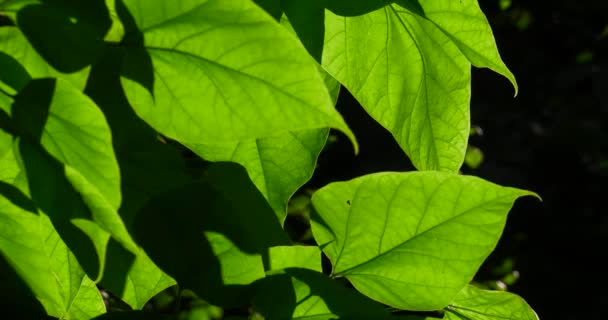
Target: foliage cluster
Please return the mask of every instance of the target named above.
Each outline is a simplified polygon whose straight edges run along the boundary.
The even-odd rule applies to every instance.
[[[0,2],[0,181],[0,241],[3,303],[27,317],[51,316],[63,319],[149,319],[155,315],[138,309],[172,311],[181,319],[211,319],[219,317],[282,319],[384,318],[421,319],[537,319],[533,311],[520,297],[506,292],[483,290],[469,285],[479,267],[495,247],[514,201],[532,192],[499,186],[475,177],[457,174],[464,160],[470,128],[470,66],[489,68],[509,79],[517,91],[516,81],[500,58],[491,29],[476,0],[331,0],[180,0],[6,0]],[[310,223],[316,246],[293,243],[282,229],[291,196],[311,177],[330,128],[343,132],[358,149],[355,137],[334,107],[341,85],[350,91],[378,123],[387,128],[419,171],[378,173],[328,185],[313,194]],[[331,270],[322,271],[322,254],[329,258]],[[115,309],[134,309],[127,313],[107,311],[107,302]]]

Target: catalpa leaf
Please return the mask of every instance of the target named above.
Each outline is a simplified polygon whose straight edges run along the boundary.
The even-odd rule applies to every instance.
[[[423,170],[457,171],[463,163],[470,125],[470,62],[478,66],[487,66],[509,78],[515,86],[515,80],[498,55],[491,31],[475,0],[460,1],[425,1],[421,4],[414,0],[403,0],[368,13],[350,17],[339,16],[327,10],[325,24],[325,44],[323,52],[322,65],[333,76],[347,87],[372,117],[389,130],[417,168]]]
[[[389,319],[389,312],[380,304],[370,300],[353,290],[319,272],[306,269],[288,268],[281,272],[270,275],[264,279],[258,281],[255,288],[256,292],[252,303],[255,310],[267,319],[313,319],[317,320],[336,319]]]
[[[538,320],[539,318],[530,306],[519,296],[509,292],[485,290],[469,285],[462,289],[446,309],[444,319],[449,320],[496,320],[500,319],[507,320]]]
[[[0,191],[0,252],[40,302],[48,314],[63,319],[89,319],[105,312],[105,307],[102,298],[93,281],[87,277],[76,258],[59,236],[47,215],[39,211],[23,191],[27,191],[27,186],[12,149],[0,159],[0,178],[2,187]]]
[[[219,0],[194,0],[168,3],[161,0],[128,0],[124,2],[128,11],[122,20],[128,28],[123,44],[128,53],[124,58],[122,83],[129,101],[139,116],[164,135],[183,143],[212,144],[242,141],[246,139],[268,137],[281,132],[333,127],[345,132],[354,143],[354,137],[332,104],[326,88],[314,62],[296,38],[250,0],[223,1]],[[129,14],[133,17],[134,22],[126,23]]]
[[[502,232],[509,209],[517,197],[533,194],[526,191],[499,186],[474,177],[435,172],[413,172],[409,173],[382,173],[365,176],[346,182],[332,183],[315,193],[311,200],[320,217],[313,218],[312,228],[315,239],[333,263],[333,277],[345,277],[362,293],[374,299],[397,308],[409,310],[437,310],[449,304],[454,296],[470,281],[481,264],[494,248]]]
[[[281,224],[285,221],[287,204],[292,195],[311,177],[315,168],[317,159],[326,142],[329,129],[323,128],[308,130],[283,132],[269,137],[256,139],[247,139],[237,142],[218,144],[197,144],[185,143],[187,147],[206,160],[211,161],[230,161],[238,163],[245,167],[251,180],[265,197],[275,212]],[[331,97],[333,105],[336,104],[340,88],[340,84],[319,67],[320,71]],[[282,19],[282,25],[293,32],[287,20]]]

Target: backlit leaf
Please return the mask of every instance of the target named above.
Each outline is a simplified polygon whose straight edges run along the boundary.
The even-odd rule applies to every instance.
[[[346,182],[333,183],[321,189],[313,196],[312,201],[320,217],[313,219],[313,235],[333,263],[333,276],[345,277],[362,293],[374,299],[395,307],[408,310],[435,310],[445,307],[452,299],[472,278],[481,264],[494,248],[502,232],[509,209],[518,197],[531,194],[530,192],[495,185],[475,177],[461,176],[436,172],[413,172],[409,173],[382,173],[365,176]]]
[[[160,0],[126,0],[125,4],[140,34],[136,30],[128,29],[124,44],[128,51],[123,64],[124,75],[122,83],[131,104],[139,116],[164,135],[183,143],[212,144],[241,141],[246,139],[267,137],[283,132],[332,127],[345,132],[354,143],[353,135],[333,106],[324,84],[313,61],[296,38],[250,0],[223,1],[219,0],[195,0],[176,2],[167,2]]]
[[[529,305],[520,297],[512,293],[501,291],[497,291],[483,290],[469,285],[462,289],[451,304],[446,308],[444,320],[467,320],[471,319],[480,320],[538,320],[539,318]]]
[[[322,272],[321,259],[321,250],[316,246],[279,246],[270,248],[268,253],[269,257],[269,263],[268,270],[277,270],[289,268],[301,268],[308,269],[319,272]]]
[[[94,282],[86,276],[75,257],[62,240],[48,217],[34,207],[30,200],[26,198],[22,191],[25,187],[17,161],[12,151],[5,154],[0,161],[0,165],[3,169],[0,175],[0,182],[3,186],[0,192],[0,252],[32,291],[33,295],[39,300],[48,314],[63,319],[89,319],[105,312],[105,306]]]
[[[469,124],[470,80],[470,64],[481,67],[488,67],[508,78],[517,90],[514,77],[501,60],[489,25],[475,0],[452,1],[448,0],[419,1],[413,0],[400,0],[371,12],[351,17],[339,16],[327,10],[325,24],[325,43],[322,62],[323,67],[350,90],[371,116],[389,130],[417,168],[423,170],[457,171],[463,163],[468,137]]]

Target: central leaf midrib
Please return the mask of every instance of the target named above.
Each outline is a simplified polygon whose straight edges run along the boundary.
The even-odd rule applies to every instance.
[[[405,245],[413,240],[426,233],[442,226],[466,214],[468,214],[473,210],[477,209],[492,202],[496,201],[500,199],[509,197],[512,195],[503,195],[490,200],[485,201],[482,203],[474,206],[435,225],[431,227],[395,246],[393,248],[382,253],[356,265],[335,273],[334,276],[341,276],[348,275],[352,271],[362,267],[375,261],[382,257],[391,253],[398,248]],[[343,244],[341,252],[342,250],[343,252],[344,246]],[[338,263],[338,259],[336,262],[336,268]],[[345,243],[346,241],[346,235],[345,237]]]
[[[148,50],[155,50],[164,52],[168,52],[174,54],[184,55],[192,58],[215,66],[225,70],[229,72],[236,73],[247,78],[260,82],[267,86],[292,99],[293,99],[302,104],[309,107],[314,108],[319,111],[330,118],[328,119],[333,119],[329,113],[325,110],[314,105],[310,104],[305,100],[290,93],[270,82],[266,80],[234,68],[225,65],[211,59],[188,52],[169,48],[150,46],[144,47]]]

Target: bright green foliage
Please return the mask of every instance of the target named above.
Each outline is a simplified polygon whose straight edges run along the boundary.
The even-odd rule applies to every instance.
[[[436,172],[413,172],[409,173],[382,173],[361,177],[351,181],[331,184],[314,194],[312,201],[320,216],[313,224],[313,235],[333,263],[333,276],[344,276],[360,291],[374,299],[400,309],[415,310],[435,310],[446,306],[451,300],[471,279],[481,264],[494,248],[502,232],[507,214],[515,199],[531,192],[497,186],[474,177],[460,176]]]
[[[418,169],[425,170],[458,171],[463,162],[469,128],[470,64],[490,67],[506,76],[515,84],[515,80],[499,57],[489,26],[475,0],[452,1],[448,0],[422,1],[408,0],[385,6],[375,11],[355,17],[344,17],[330,13],[326,14],[325,46],[322,61],[323,66],[337,79],[348,88],[372,116],[390,131]]]
[[[319,272],[322,272],[321,261],[321,252],[319,248],[315,246],[279,246],[275,247],[269,248],[268,254],[269,258],[269,263],[268,270],[277,270],[289,268],[304,268]]]
[[[493,291],[483,290],[470,285],[463,288],[461,292],[456,296],[454,300],[446,309],[444,320],[466,320],[470,319],[489,320],[507,319],[512,320],[538,320],[538,316],[522,298],[514,294],[501,291]]]
[[[215,144],[184,144],[190,149],[205,159],[211,161],[230,161],[238,163],[244,166],[255,185],[266,198],[275,212],[280,222],[283,223],[286,215],[287,203],[296,190],[304,184],[311,177],[315,167],[317,158],[327,139],[328,129],[311,129],[313,130],[293,131],[285,132],[274,136],[263,138],[246,140],[233,143]],[[337,100],[340,84],[324,72],[323,74],[334,105]]]
[[[0,198],[0,253],[7,258],[8,262],[18,273],[29,287],[33,294],[41,303],[49,315],[67,319],[89,319],[105,312],[105,307],[100,294],[92,280],[87,277],[73,254],[66,246],[54,228],[49,218],[43,213],[36,209],[23,192],[27,187],[23,185],[23,177],[12,150],[5,150],[0,161],[0,183],[4,197]],[[4,146],[8,136],[3,135],[0,140]],[[9,187],[13,184],[17,185],[19,189]]]
[[[298,41],[264,12],[248,0],[223,1],[217,0],[198,0],[166,3],[160,0],[130,0],[125,2],[143,36],[142,49],[131,47],[139,44],[127,42],[131,51],[125,56],[123,86],[132,105],[140,116],[163,134],[184,143],[224,143],[271,136],[280,132],[328,127],[340,129],[355,139],[339,114],[335,111],[314,63],[302,50]],[[132,79],[133,75],[147,76],[147,72],[152,78]]]
[[[445,319],[536,319],[534,312],[520,297],[504,292],[483,291],[467,285],[500,238],[509,209],[517,198],[531,193],[456,174],[463,162],[468,139],[471,65],[489,68],[509,79],[517,90],[516,81],[499,56],[490,28],[476,0],[353,0],[349,1],[295,0],[89,0],[17,0],[0,2],[0,75],[0,303],[6,300],[27,317],[40,318],[42,313],[62,319],[211,319],[222,317],[261,319],[424,319],[408,310],[442,311]],[[292,243],[282,228],[291,196],[310,179],[331,128],[344,132],[357,148],[355,138],[335,107],[341,84],[351,91],[371,116],[392,133],[420,172],[380,173],[328,185],[313,194],[312,203],[312,229],[317,245]],[[118,313],[115,299],[120,299],[136,311]],[[331,275],[323,275],[322,252],[332,263]],[[97,285],[111,294],[109,314]],[[157,308],[172,315],[137,311]]]

